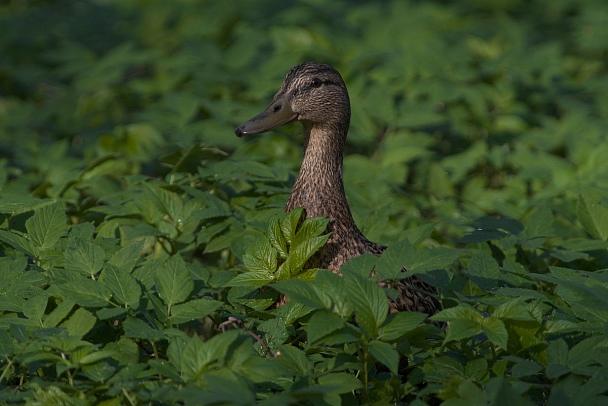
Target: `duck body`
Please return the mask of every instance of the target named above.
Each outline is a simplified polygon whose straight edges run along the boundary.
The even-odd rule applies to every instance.
[[[296,119],[304,125],[304,156],[301,168],[286,206],[286,212],[298,207],[304,207],[307,217],[329,217],[328,231],[332,233],[326,245],[309,260],[308,266],[326,269],[339,274],[342,265],[351,258],[367,253],[379,256],[386,247],[368,240],[356,226],[346,198],[343,181],[343,153],[350,122],[350,102],[346,86],[340,74],[331,66],[313,62],[308,62],[296,66],[288,72],[279,90],[266,110],[237,128],[234,133],[239,136],[266,132]],[[405,279],[397,287],[400,292],[399,298],[391,303],[391,311],[418,311],[434,315],[439,309],[438,303],[423,292],[433,292],[433,288],[413,275]]]

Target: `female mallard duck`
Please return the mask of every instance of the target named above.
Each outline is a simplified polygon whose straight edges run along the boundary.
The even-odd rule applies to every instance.
[[[330,220],[328,228],[332,233],[327,243],[311,260],[310,266],[327,269],[338,273],[342,265],[350,259],[365,253],[380,255],[386,247],[368,240],[355,225],[345,193],[343,182],[343,152],[350,123],[350,105],[348,93],[341,75],[332,67],[324,64],[309,62],[294,67],[287,73],[279,90],[266,110],[238,127],[234,132],[238,136],[263,133],[295,120],[301,121],[304,126],[304,159],[286,207],[288,212],[297,207],[304,207],[307,217],[327,216]],[[391,306],[391,311],[418,311],[430,314],[438,313],[439,307],[437,301],[421,292],[432,292],[434,289],[413,275],[403,280],[399,286],[400,296]]]

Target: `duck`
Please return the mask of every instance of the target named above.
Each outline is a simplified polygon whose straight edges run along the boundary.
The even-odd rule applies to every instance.
[[[353,258],[368,252],[379,257],[387,246],[368,240],[356,225],[346,196],[343,179],[343,157],[351,116],[350,100],[346,85],[340,73],[330,65],[316,62],[307,62],[298,65],[289,70],[270,104],[264,111],[237,127],[235,131],[236,136],[240,137],[268,132],[293,121],[300,121],[303,125],[304,156],[301,167],[285,208],[286,213],[298,207],[304,208],[307,217],[329,217],[328,230],[331,234],[326,244],[310,259],[306,267],[325,269],[339,274],[341,266]],[[404,277],[395,287],[399,293],[396,299],[390,301],[389,312],[416,311],[432,315],[441,310],[434,288],[415,276],[408,276],[404,267]],[[380,282],[381,287],[389,287],[386,283]]]

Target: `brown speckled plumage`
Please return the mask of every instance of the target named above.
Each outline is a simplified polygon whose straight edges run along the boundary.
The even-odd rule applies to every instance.
[[[343,182],[343,152],[350,123],[350,105],[348,93],[342,77],[332,66],[309,62],[294,67],[288,73],[269,107],[263,112],[237,128],[234,132],[239,136],[264,132],[291,121],[298,120],[304,125],[304,159],[286,207],[286,212],[298,207],[305,207],[307,217],[325,216],[330,218],[329,231],[333,232],[326,245],[310,261],[309,265],[338,272],[343,264],[350,259],[365,253],[380,255],[386,247],[368,240],[356,226],[346,198]],[[433,292],[433,288],[416,277],[404,275],[402,283],[397,286],[400,292],[399,298],[391,304],[391,311],[418,311],[433,315],[440,309],[435,299],[422,292]]]

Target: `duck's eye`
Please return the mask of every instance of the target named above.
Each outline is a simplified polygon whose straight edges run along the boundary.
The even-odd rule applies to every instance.
[[[321,80],[317,78],[313,78],[310,83],[312,87],[317,88],[321,86],[322,85],[322,81]]]

